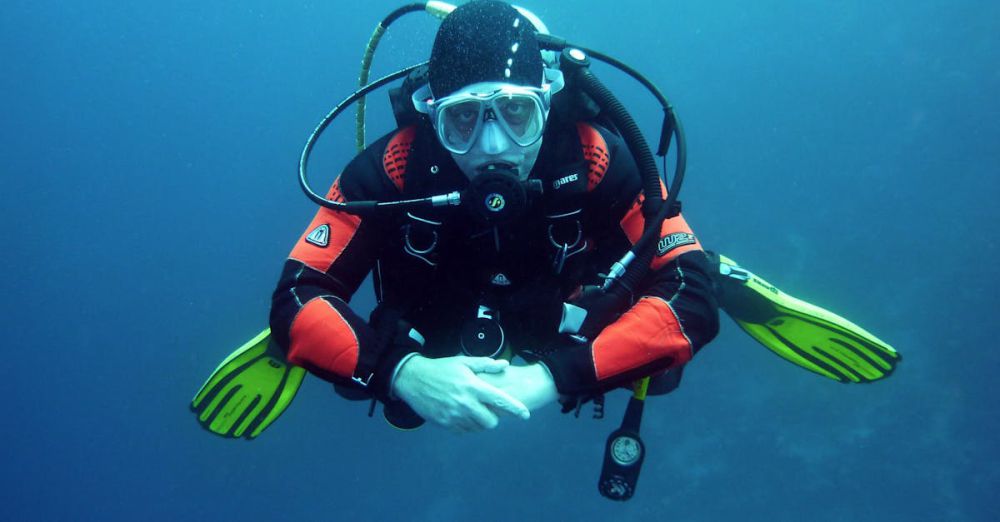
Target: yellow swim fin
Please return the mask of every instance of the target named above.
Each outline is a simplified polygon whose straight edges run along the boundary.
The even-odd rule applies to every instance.
[[[718,255],[718,272],[715,275],[719,302],[724,311],[745,331],[763,345],[790,362],[831,379],[842,382],[869,382],[881,379],[889,375],[901,359],[900,354],[887,343],[839,315],[786,294],[766,281],[725,256]]]
[[[289,364],[270,342],[270,329],[266,329],[228,356],[211,375],[192,400],[190,407],[197,415],[199,423],[206,429],[223,437],[252,439],[256,437],[282,414],[294,398],[306,373],[303,368]]]

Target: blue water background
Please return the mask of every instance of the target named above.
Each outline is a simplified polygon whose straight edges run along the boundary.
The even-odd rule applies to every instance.
[[[282,262],[315,210],[299,192],[294,170],[305,138],[324,113],[353,87],[363,46],[375,24],[396,2],[195,2],[7,0],[0,9],[0,184],[3,335],[0,520],[572,520],[993,521],[1000,512],[997,316],[1000,135],[1000,2],[903,0],[527,2],[557,33],[621,57],[661,85],[682,116],[690,142],[684,213],[705,245],[731,256],[790,293],[833,309],[894,344],[906,359],[890,380],[869,385],[840,385],[791,366],[755,344],[726,318],[721,335],[690,364],[680,391],[650,402],[642,429],[649,450],[636,498],[622,505],[599,498],[595,488],[605,436],[618,424],[626,395],[612,394],[604,421],[560,415],[553,406],[525,422],[507,419],[493,432],[459,436],[432,427],[405,434],[366,416],[367,406],[341,401],[322,380],[310,378],[285,416],[256,441],[225,440],[201,430],[186,406],[217,361],[265,326],[270,296]],[[376,59],[376,75],[427,57],[435,22],[412,14],[393,27]],[[335,124],[316,155],[316,184],[325,186],[352,154],[351,122]],[[657,109],[632,83],[600,68],[651,133],[658,125]],[[389,130],[390,116],[381,93],[372,102],[373,133]],[[365,290],[354,302],[364,312],[373,302]]]

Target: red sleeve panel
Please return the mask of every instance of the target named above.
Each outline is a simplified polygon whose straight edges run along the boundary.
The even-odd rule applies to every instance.
[[[324,298],[317,297],[308,302],[299,311],[292,323],[291,332],[291,343],[287,355],[289,361],[319,375],[333,375],[340,378],[352,377],[358,364],[360,341],[354,329],[340,312]]]
[[[657,297],[646,297],[641,299],[614,323],[605,328],[592,344],[592,353],[597,381],[604,381],[659,360],[668,361],[668,368],[684,364],[692,358],[693,348],[680,323],[680,319],[669,303]]]

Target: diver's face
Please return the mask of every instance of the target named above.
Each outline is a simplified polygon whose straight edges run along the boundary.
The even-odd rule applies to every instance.
[[[547,97],[543,98],[540,89],[496,82],[484,82],[471,85],[439,100],[434,119],[438,139],[449,152],[460,168],[470,179],[484,172],[498,168],[515,171],[521,180],[527,178],[538,156],[548,111]]]

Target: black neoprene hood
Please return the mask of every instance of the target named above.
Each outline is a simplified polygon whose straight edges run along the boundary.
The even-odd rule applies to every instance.
[[[543,64],[533,24],[509,4],[491,0],[478,0],[459,6],[443,20],[434,40],[429,67],[429,80],[432,93],[435,98],[441,98],[474,83],[496,81],[540,88],[543,76]]]

